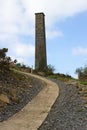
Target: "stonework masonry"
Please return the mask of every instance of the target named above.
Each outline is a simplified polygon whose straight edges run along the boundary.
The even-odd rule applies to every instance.
[[[42,71],[46,69],[47,68],[47,64],[46,49],[46,43],[45,28],[45,17],[44,13],[35,13],[35,69],[38,70],[42,70]]]

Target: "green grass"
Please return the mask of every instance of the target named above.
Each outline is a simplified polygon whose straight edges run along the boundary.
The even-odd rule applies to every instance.
[[[47,77],[51,78],[58,79],[62,81],[66,82],[70,80],[75,80],[75,79],[68,75],[60,74],[59,73],[57,74],[50,75]]]
[[[80,84],[87,85],[87,82],[81,81],[79,82],[82,83]]]
[[[55,75],[50,75],[47,77],[51,78],[55,78],[55,79],[59,78]]]

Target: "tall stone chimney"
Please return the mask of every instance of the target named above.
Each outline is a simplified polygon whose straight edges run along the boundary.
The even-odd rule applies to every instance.
[[[35,13],[35,69],[39,71],[43,71],[46,70],[47,66],[47,62],[46,51],[46,44],[45,29],[45,17],[44,13]]]

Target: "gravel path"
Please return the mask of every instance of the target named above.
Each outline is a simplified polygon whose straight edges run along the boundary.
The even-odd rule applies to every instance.
[[[56,101],[52,107],[52,108],[47,117],[43,123],[39,128],[38,130],[87,130],[87,108],[84,107],[84,105],[85,101],[83,99],[82,101],[81,95],[78,94],[78,89],[74,86],[70,84],[67,85],[63,83],[62,82],[57,80],[52,80],[58,84],[60,92],[60,94]]]
[[[39,79],[46,84],[42,90],[35,96],[36,97],[32,99],[31,102],[28,103],[21,111],[17,113],[13,116],[7,120],[1,123],[0,124],[0,130],[37,130],[40,126],[44,120],[47,116],[51,108],[59,94],[59,89],[56,83],[53,82],[48,80],[45,78],[39,76],[26,73],[22,73],[24,74],[28,74],[26,75],[32,76],[38,79]]]
[[[8,119],[8,118],[12,116],[19,111],[28,103],[44,88],[45,83],[38,79],[31,77],[30,76],[32,83],[32,87],[28,87],[20,88],[19,86],[19,90],[17,87],[17,91],[22,92],[19,94],[20,102],[15,103],[17,102],[12,102],[5,107],[1,112],[0,110],[0,122],[1,122]]]

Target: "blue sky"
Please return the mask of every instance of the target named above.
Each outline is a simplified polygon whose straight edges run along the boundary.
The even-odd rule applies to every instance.
[[[46,34],[47,57],[47,62],[55,67],[56,71],[62,73],[66,74],[67,73],[75,77],[76,77],[75,72],[76,68],[84,66],[87,62],[87,24],[87,0],[50,0],[52,1],[46,0],[16,0],[0,0],[0,48],[7,47],[8,49],[8,55],[12,57],[12,59],[16,59],[20,62],[30,66],[34,66],[35,56],[35,13],[40,12],[44,12],[45,16]]]
[[[61,22],[61,21],[56,24],[57,28],[58,26],[60,30],[62,30],[63,35],[60,37],[54,39],[48,40],[47,41],[48,44],[50,43],[50,45],[48,45],[47,46],[48,58],[49,63],[51,62],[55,67],[57,72],[62,72],[66,74],[67,73],[75,77],[76,77],[75,73],[76,68],[81,67],[83,67],[86,63],[87,65],[87,35],[86,37],[87,31],[87,25],[86,27],[87,19],[87,11],[80,13],[71,18],[71,17],[66,19],[66,20]],[[52,51],[49,51],[50,50]]]

